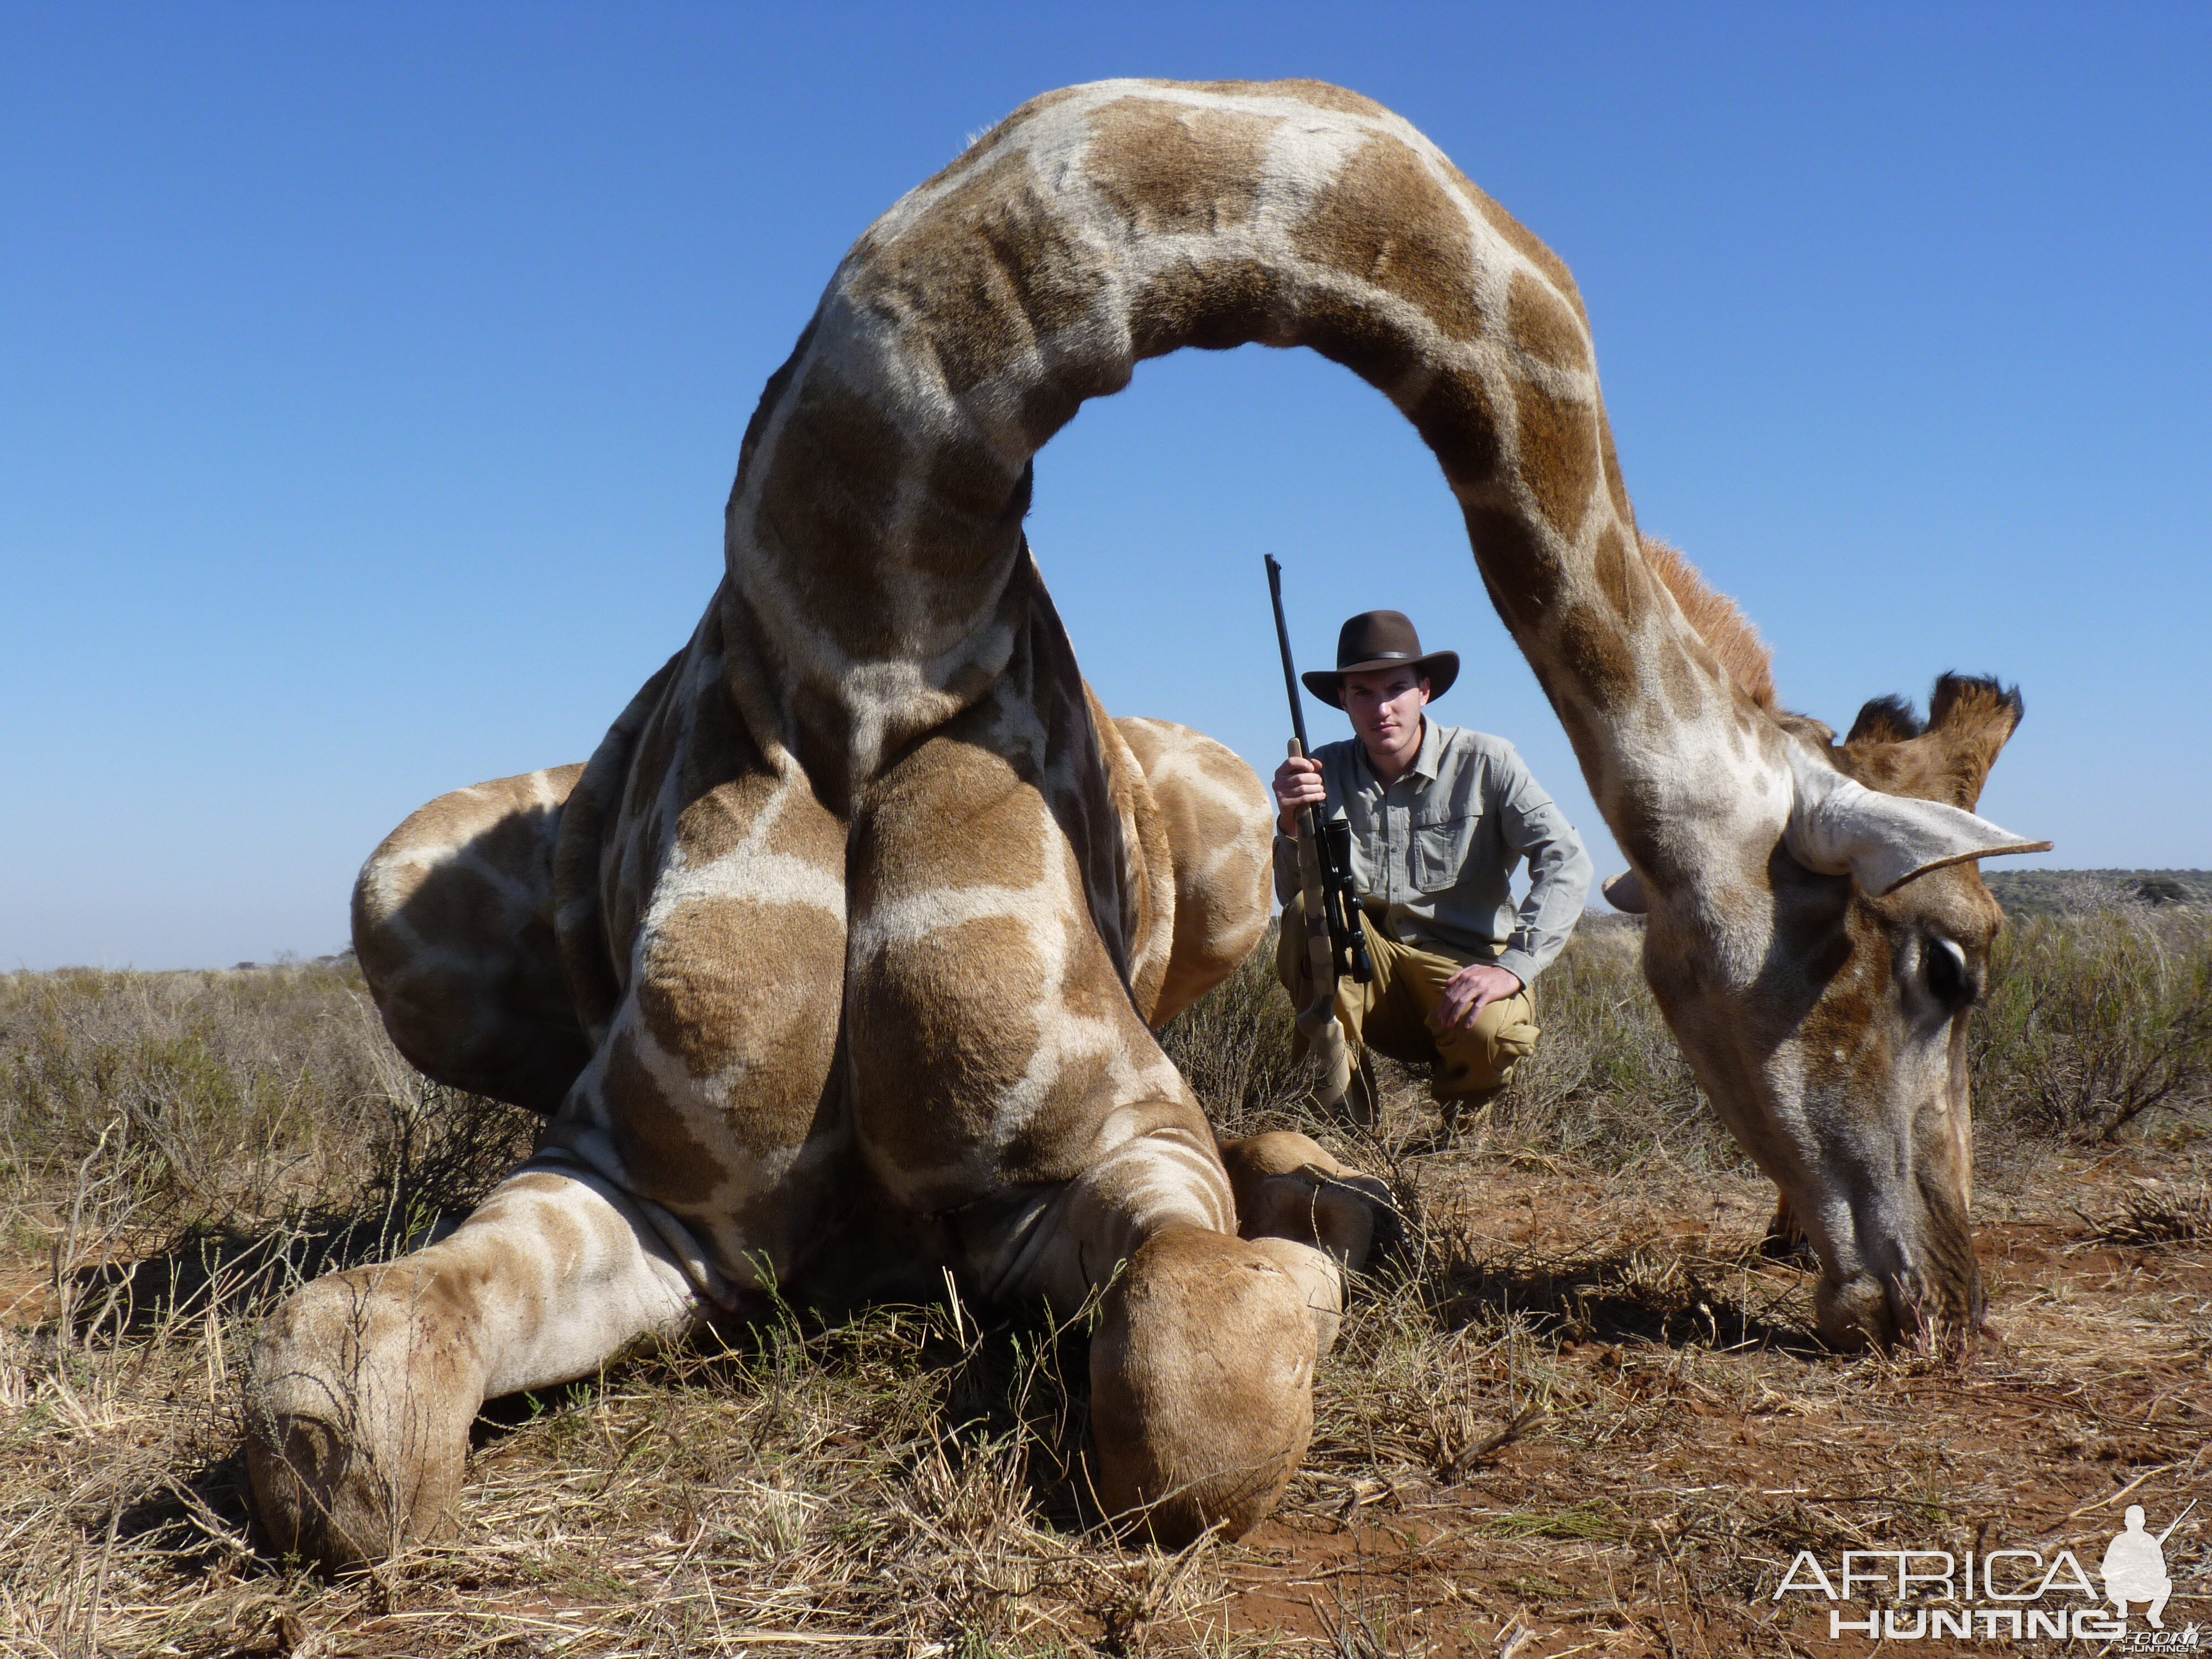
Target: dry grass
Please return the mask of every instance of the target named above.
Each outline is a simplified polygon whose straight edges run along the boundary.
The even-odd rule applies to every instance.
[[[2199,921],[2164,915],[2019,931],[1978,1066],[2010,1180],[1984,1206],[1983,1247],[2003,1346],[1962,1358],[1834,1359],[1811,1340],[1808,1283],[1756,1250],[1771,1197],[1717,1132],[1641,989],[1628,925],[1589,927],[1544,986],[1545,1048],[1489,1121],[1443,1154],[1416,1152],[1431,1121],[1417,1079],[1395,1071],[1381,1131],[1354,1144],[1310,1120],[1289,1055],[1289,1016],[1257,963],[1178,1024],[1168,1042],[1227,1128],[1299,1123],[1399,1183],[1415,1223],[1404,1261],[1364,1290],[1318,1383],[1315,1448],[1279,1515],[1243,1542],[1171,1557],[1120,1548],[1089,1528],[1082,1333],[958,1305],[883,1309],[832,1329],[793,1315],[681,1353],[639,1353],[558,1393],[496,1403],[482,1420],[459,1536],[367,1578],[331,1582],[269,1557],[243,1498],[237,1364],[262,1310],[299,1276],[389,1250],[482,1189],[528,1134],[527,1117],[425,1084],[391,1053],[343,963],[184,975],[17,975],[0,981],[0,1648],[30,1654],[609,1654],[883,1650],[978,1659],[988,1652],[1689,1654],[1803,1651],[1808,1639],[1768,1598],[1794,1550],[2109,1537],[2116,1501],[2145,1501],[2159,1526],[2207,1486],[2212,1250],[2205,1232],[2205,1069],[2176,1041],[2209,955]],[[2099,1049],[2118,1040],[2172,1055],[2160,1097],[2114,1125],[2124,1094]],[[2202,1508],[2171,1543],[2181,1622],[2204,1617]],[[2069,972],[2151,988],[2118,998],[2067,992]]]

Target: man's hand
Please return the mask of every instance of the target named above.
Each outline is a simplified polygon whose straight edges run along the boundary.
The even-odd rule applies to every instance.
[[[1478,963],[1463,967],[1448,981],[1435,1015],[1443,1028],[1473,1029],[1481,1011],[1490,1003],[1513,996],[1524,988],[1517,975],[1494,964]]]
[[[1286,836],[1297,835],[1297,815],[1308,806],[1320,807],[1325,805],[1326,794],[1320,763],[1310,757],[1291,757],[1285,760],[1273,778],[1273,790],[1279,806],[1278,831]]]

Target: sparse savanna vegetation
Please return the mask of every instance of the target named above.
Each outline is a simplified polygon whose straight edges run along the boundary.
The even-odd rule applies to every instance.
[[[1103,1536],[1085,1483],[1083,1332],[949,1299],[825,1328],[795,1312],[486,1411],[457,1534],[365,1578],[328,1580],[270,1556],[249,1520],[240,1450],[239,1361],[264,1310],[301,1277],[392,1251],[466,1206],[531,1140],[528,1115],[427,1083],[392,1052],[348,962],[183,974],[20,973],[0,981],[0,1648],[25,1654],[675,1654],[816,1649],[979,1659],[987,1653],[1729,1654],[1828,1650],[1826,1620],[1771,1593],[1797,1549],[2101,1547],[2134,1501],[2160,1527],[2205,1497],[2166,1545],[2178,1591],[2168,1626],[2203,1620],[2212,1449],[2212,912],[2186,882],[2148,894],[2097,875],[2017,913],[1974,1038],[1981,1240],[1998,1341],[1970,1352],[1843,1359],[1819,1348],[1804,1271],[1759,1251],[1772,1196],[1713,1120],[1641,985],[1632,922],[1591,921],[1540,988],[1544,1046],[1505,1098],[1441,1148],[1419,1077],[1387,1067],[1382,1126],[1359,1137],[1312,1120],[1264,952],[1169,1030],[1167,1043],[1227,1133],[1300,1126],[1395,1182],[1410,1224],[1403,1255],[1364,1285],[1320,1382],[1314,1448],[1280,1514],[1245,1540],[1164,1557]]]

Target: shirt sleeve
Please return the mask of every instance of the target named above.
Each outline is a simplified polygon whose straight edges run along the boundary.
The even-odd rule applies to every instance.
[[[1579,919],[1594,872],[1593,863],[1566,817],[1533,777],[1516,750],[1510,749],[1492,773],[1501,838],[1511,851],[1528,859],[1532,877],[1529,891],[1517,909],[1516,924],[1497,963],[1528,984],[1557,957]]]
[[[1277,901],[1286,908],[1295,901],[1301,889],[1297,841],[1277,831],[1273,844],[1274,890]]]

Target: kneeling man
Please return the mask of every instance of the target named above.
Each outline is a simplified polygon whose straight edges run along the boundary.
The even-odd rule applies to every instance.
[[[1349,1041],[1407,1062],[1433,1065],[1431,1092],[1450,1128],[1466,1109],[1495,1097],[1538,1040],[1531,984],[1562,949],[1581,913],[1593,866],[1573,828],[1504,738],[1431,722],[1425,708],[1452,686],[1459,668],[1455,652],[1423,653],[1413,624],[1400,612],[1383,611],[1352,617],[1340,630],[1337,668],[1302,676],[1313,695],[1347,713],[1357,736],[1285,762],[1273,780],[1279,814],[1275,854],[1276,891],[1286,909],[1278,955],[1278,975],[1299,1008],[1314,998],[1301,926],[1303,903],[1295,842],[1297,813],[1313,805],[1350,825],[1352,873],[1361,898],[1375,975],[1371,984],[1340,980],[1335,1008]],[[1517,908],[1511,902],[1510,876],[1525,857],[1532,884]]]

